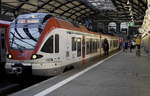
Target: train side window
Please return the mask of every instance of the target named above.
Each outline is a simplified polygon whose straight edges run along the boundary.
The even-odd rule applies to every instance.
[[[115,40],[113,40],[113,47],[115,47]]]
[[[75,37],[72,37],[72,51],[76,51],[76,42]]]
[[[55,36],[55,53],[59,53],[59,35],[57,33]]]
[[[97,51],[99,47],[99,40],[97,38]]]
[[[120,41],[116,40],[116,48],[118,46],[119,42]]]
[[[81,55],[81,38],[78,38],[77,41],[77,56],[80,57]]]
[[[101,39],[100,42],[100,48],[102,48],[102,45],[104,41],[104,39]]]
[[[53,53],[53,46],[54,48],[53,43],[53,36],[51,36],[46,42],[42,48],[41,51],[44,52],[49,53]]]
[[[95,41],[95,52],[97,52],[98,47],[97,42],[97,38]]]
[[[92,39],[92,53],[94,53],[94,39]]]
[[[94,43],[92,43],[93,45],[92,44],[93,48],[93,54],[95,51],[95,43],[94,38],[92,42]]]
[[[118,45],[118,41],[116,40],[114,40],[115,44],[114,48],[115,47],[119,46]]]
[[[86,42],[86,53],[89,54],[90,52],[90,44],[89,40],[87,41]]]
[[[92,39],[90,39],[90,53],[92,53]]]
[[[110,40],[110,48],[112,48],[112,40]]]

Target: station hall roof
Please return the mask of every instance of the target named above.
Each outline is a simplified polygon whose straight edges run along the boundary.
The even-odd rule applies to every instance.
[[[147,8],[147,1],[145,0],[0,0],[0,6],[1,4],[0,11],[0,17],[5,17],[7,16],[13,19],[20,14],[26,13],[37,12],[47,12],[52,14],[55,16],[59,16],[63,18],[69,19],[80,22],[86,18],[91,18],[95,20],[122,20],[122,21],[134,19],[137,20],[143,20],[144,14],[145,16],[145,11]]]

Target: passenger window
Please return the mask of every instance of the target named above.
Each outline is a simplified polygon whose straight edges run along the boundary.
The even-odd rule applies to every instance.
[[[97,38],[97,50],[99,47],[99,40]]]
[[[77,55],[78,57],[81,56],[81,38],[78,38],[77,41]]]
[[[92,39],[90,39],[90,53],[92,53],[92,47],[93,43],[92,45]]]
[[[42,48],[41,51],[44,52],[49,53],[53,53],[53,36],[51,36],[46,42]]]
[[[55,36],[55,53],[59,53],[59,35],[57,33]]]
[[[76,51],[76,42],[75,37],[72,37],[72,51]]]
[[[115,40],[113,40],[113,47],[115,47]]]
[[[112,48],[112,40],[110,40],[110,48]]]
[[[100,48],[102,48],[102,45],[104,41],[104,39],[101,39],[100,42]]]
[[[92,39],[92,53],[94,53],[94,39]]]
[[[89,54],[90,52],[90,44],[89,40],[87,41],[86,42],[86,53]]]

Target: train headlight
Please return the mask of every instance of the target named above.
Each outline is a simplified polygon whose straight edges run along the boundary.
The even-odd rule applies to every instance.
[[[42,55],[34,54],[33,54],[31,58],[32,59],[37,59],[43,57]]]
[[[36,59],[37,57],[38,56],[34,54],[33,56],[32,54],[32,59]]]
[[[7,57],[8,59],[12,59],[12,55],[10,54],[8,54]]]

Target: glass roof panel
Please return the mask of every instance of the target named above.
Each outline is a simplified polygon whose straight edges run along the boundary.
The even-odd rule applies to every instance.
[[[64,12],[65,11],[63,11],[59,9],[54,11],[57,13],[61,13],[60,14]]]
[[[22,7],[22,8],[27,9],[33,11],[38,8],[35,6],[30,5],[26,4],[25,3]]]
[[[87,0],[87,1],[91,7],[92,5],[94,9],[95,8],[99,10],[115,10],[115,6],[113,4],[111,0]]]
[[[68,13],[63,14],[66,16],[70,16],[72,14]]]
[[[72,16],[70,17],[74,19],[77,17],[74,15]]]
[[[73,8],[71,7],[75,6],[70,3],[69,3],[65,5],[71,8]]]
[[[73,13],[77,12],[74,10],[69,10],[68,12]]]

